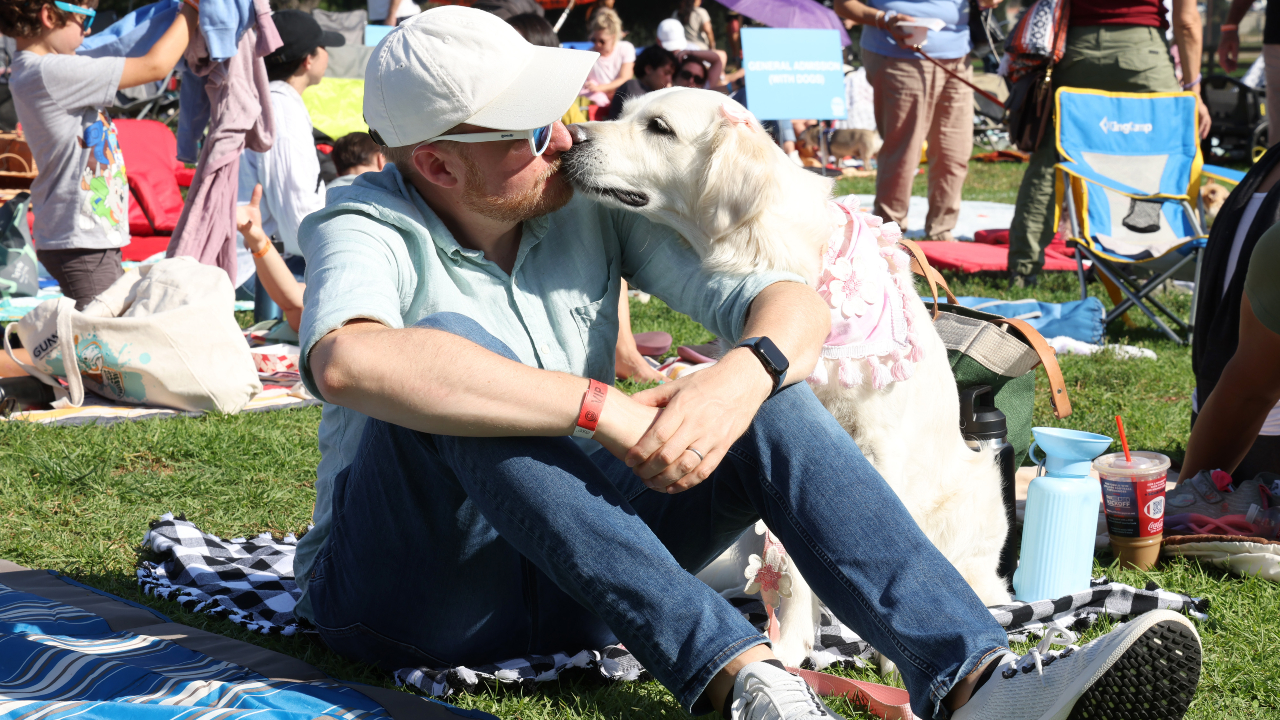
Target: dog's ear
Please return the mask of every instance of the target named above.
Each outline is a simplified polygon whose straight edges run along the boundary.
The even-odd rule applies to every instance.
[[[751,226],[764,210],[776,202],[779,193],[778,176],[774,167],[779,158],[785,159],[758,122],[736,103],[732,107],[727,102],[721,109],[721,119],[713,128],[702,176],[702,192],[698,202],[698,224],[712,243],[713,254],[722,241],[745,233],[750,234]],[[733,243],[741,253],[749,249],[742,243]]]

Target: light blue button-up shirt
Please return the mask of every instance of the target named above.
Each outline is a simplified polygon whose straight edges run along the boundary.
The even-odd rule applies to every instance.
[[[720,338],[740,338],[750,303],[768,284],[803,279],[787,272],[734,276],[705,272],[698,257],[672,229],[652,223],[637,214],[607,207],[579,195],[562,209],[524,222],[518,253],[510,276],[479,251],[463,248],[415,190],[405,183],[393,164],[378,173],[365,173],[351,186],[331,189],[326,207],[306,218],[298,234],[306,265],[305,309],[300,330],[303,380],[312,393],[321,398],[307,360],[313,345],[328,333],[357,318],[373,319],[393,329],[410,326],[431,313],[449,311],[470,317],[507,345],[524,364],[613,383],[620,280],[624,278],[698,321]],[[310,617],[305,591],[312,563],[330,529],[332,479],[353,460],[367,415],[325,403],[319,433],[320,450],[313,529],[299,542],[294,574],[304,594],[298,613]]]

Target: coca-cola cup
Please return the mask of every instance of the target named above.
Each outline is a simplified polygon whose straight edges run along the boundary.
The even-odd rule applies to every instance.
[[[1093,467],[1099,473],[1111,546],[1122,567],[1148,570],[1154,566],[1158,558],[1162,542],[1165,507],[1166,481],[1170,462],[1169,458],[1159,453],[1135,450],[1127,461],[1124,452],[1104,455],[1093,460]]]

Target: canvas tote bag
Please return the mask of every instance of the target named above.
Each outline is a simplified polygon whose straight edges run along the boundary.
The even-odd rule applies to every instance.
[[[1015,452],[1015,467],[1020,465],[1030,445],[1035,393],[1036,367],[1043,365],[1049,382],[1050,400],[1056,418],[1061,419],[1071,415],[1071,405],[1055,352],[1038,332],[1024,321],[981,312],[959,305],[941,274],[931,267],[918,245],[904,238],[898,242],[913,256],[912,270],[929,282],[933,302],[923,297],[934,318],[934,326],[947,349],[949,362],[959,391],[979,385],[990,386],[994,392],[994,405],[1006,415],[1007,440]],[[951,303],[939,302],[939,285]]]
[[[82,311],[76,311],[74,301],[67,297],[46,301],[4,330],[4,349],[16,363],[11,347],[11,334],[16,332],[31,357],[32,365],[20,363],[27,372],[54,387],[60,406],[82,406],[86,388],[108,399],[131,404],[167,407],[185,411],[238,412],[262,389],[249,348],[234,317],[234,291],[224,270],[201,264],[189,257],[176,257],[128,272]],[[65,390],[57,378],[67,381]]]

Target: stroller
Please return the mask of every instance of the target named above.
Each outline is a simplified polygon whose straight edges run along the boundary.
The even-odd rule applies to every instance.
[[[974,91],[974,113],[973,119],[975,147],[981,147],[993,151],[1006,150],[1012,146],[1007,125],[1005,121],[1005,107],[982,94]],[[988,75],[999,84],[999,88],[991,88],[998,97],[1008,95],[1007,86],[1003,78],[997,75]]]
[[[1211,163],[1252,162],[1269,147],[1268,124],[1264,114],[1263,97],[1261,93],[1235,78],[1223,75],[1214,75],[1203,78],[1201,96],[1212,118],[1212,127],[1209,135],[1202,143],[1202,151],[1206,161]]]

